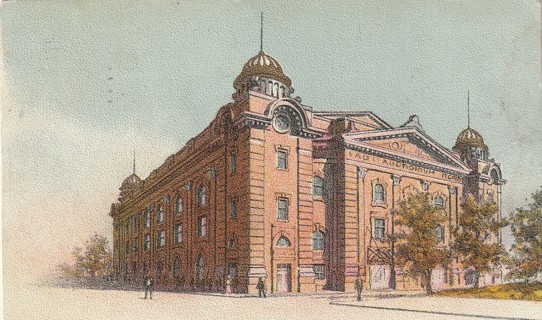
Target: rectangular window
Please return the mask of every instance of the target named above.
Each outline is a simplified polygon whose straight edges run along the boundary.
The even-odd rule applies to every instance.
[[[230,203],[230,218],[231,220],[235,220],[237,215],[237,205],[235,200],[232,200]]]
[[[233,152],[230,156],[230,170],[231,174],[234,174],[236,171],[236,154],[234,153]]]
[[[150,228],[150,211],[148,208],[144,214],[145,224],[145,228]]]
[[[164,246],[165,244],[165,231],[159,231],[158,233],[157,242],[157,246],[160,248]]]
[[[198,222],[198,235],[199,237],[203,237],[206,236],[207,230],[207,224],[206,217],[199,217]]]
[[[129,227],[129,222],[126,222],[125,227],[125,234],[128,235],[129,235],[129,230],[130,232]]]
[[[323,179],[320,177],[314,177],[313,180],[313,195],[318,196],[322,196],[323,194]]]
[[[150,239],[150,235],[146,234],[148,235],[145,235],[144,242],[144,250],[146,251],[150,250],[150,246],[151,242]]]
[[[313,267],[314,275],[315,279],[325,279],[325,272],[324,265],[314,265]]]
[[[287,167],[287,155],[286,151],[280,151],[280,149],[277,153],[277,168],[280,169],[286,169]]]
[[[385,223],[384,219],[375,219],[374,230],[374,238],[377,240],[382,240],[384,239],[385,229]]]
[[[439,225],[436,230],[437,241],[440,242],[438,243],[444,242],[445,236],[444,231],[444,227],[441,225]]]
[[[129,239],[125,244],[125,254],[128,254],[129,252],[129,245],[130,247]]]
[[[288,203],[287,199],[281,198],[278,201],[278,208],[277,219],[280,220],[288,220]]]
[[[156,219],[157,219],[157,223],[162,223],[164,220],[164,214],[162,206],[158,206],[157,210],[157,214]]]
[[[137,236],[134,240],[133,245],[133,251],[136,252],[138,251],[138,239]]]
[[[175,243],[178,244],[182,242],[183,240],[183,228],[182,224],[179,224],[175,226]]]

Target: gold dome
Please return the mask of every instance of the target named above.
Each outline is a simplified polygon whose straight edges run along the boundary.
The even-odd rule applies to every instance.
[[[454,151],[459,151],[469,147],[476,147],[486,151],[488,151],[488,148],[483,139],[481,135],[475,130],[469,127],[461,132],[459,135],[453,148]]]
[[[292,86],[291,85],[291,79],[285,75],[280,65],[277,60],[268,55],[264,51],[260,51],[257,55],[248,60],[245,64],[240,75],[235,79],[234,84],[234,88],[238,88],[244,83],[252,76],[257,76],[264,77],[276,80],[284,84],[288,87]]]

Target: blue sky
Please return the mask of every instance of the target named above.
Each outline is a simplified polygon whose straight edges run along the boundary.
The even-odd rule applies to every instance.
[[[392,125],[402,125],[412,113],[418,115],[427,133],[445,146],[451,148],[459,132],[466,127],[467,93],[470,89],[471,126],[481,133],[490,149],[490,156],[502,164],[504,177],[509,182],[504,188],[504,207],[506,212],[525,204],[531,193],[542,186],[542,141],[540,4],[534,0],[500,1],[346,1],[338,4],[322,1],[112,1],[2,1],[2,117],[3,221],[4,259],[28,259],[26,263],[14,263],[5,268],[38,274],[66,258],[74,245],[79,245],[94,232],[110,234],[112,221],[108,215],[110,204],[117,199],[120,183],[132,171],[132,149],[137,153],[137,173],[143,178],[209,124],[221,106],[231,101],[232,84],[245,62],[259,51],[260,12],[265,11],[264,50],[279,61],[304,103],[318,110],[370,110]]]

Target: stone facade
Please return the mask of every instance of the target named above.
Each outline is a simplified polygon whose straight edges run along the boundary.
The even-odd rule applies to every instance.
[[[372,290],[388,288],[395,269],[397,289],[417,288],[419,283],[403,275],[403,270],[394,264],[393,251],[385,237],[394,227],[391,211],[398,202],[417,190],[427,192],[448,217],[441,244],[447,247],[452,239],[447,227],[457,225],[460,202],[467,193],[474,193],[480,201],[490,196],[500,204],[500,187],[503,182],[498,164],[487,159],[487,154],[470,153],[473,144],[459,139],[453,151],[442,146],[427,135],[414,115],[402,126],[394,128],[371,112],[317,112],[301,104],[299,97],[292,98],[291,82],[275,59],[262,52],[248,61],[234,84],[233,102],[221,107],[211,124],[142,181],[135,172],[122,183],[119,201],[112,204],[110,214],[114,222],[113,242],[115,272],[119,280],[138,284],[146,273],[154,275],[157,288],[167,290],[225,291],[226,280],[229,274],[232,292],[255,293],[259,276],[264,279],[268,292],[279,293],[331,290],[352,291],[356,275],[361,273]],[[434,271],[435,288],[461,285],[461,278],[454,282],[443,268]],[[461,266],[454,274],[459,277],[464,271]]]

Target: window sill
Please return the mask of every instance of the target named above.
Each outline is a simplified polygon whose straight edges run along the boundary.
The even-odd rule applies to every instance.
[[[386,202],[372,202],[372,206],[374,207],[378,207],[387,208],[387,206],[388,206]]]

